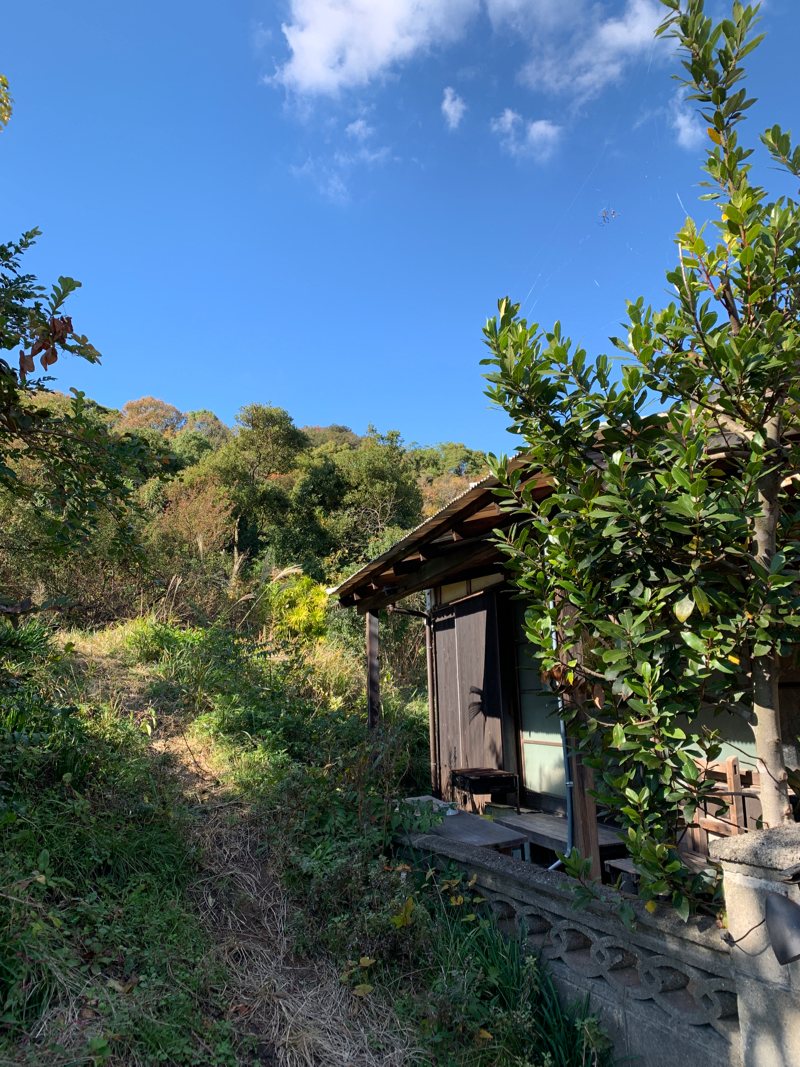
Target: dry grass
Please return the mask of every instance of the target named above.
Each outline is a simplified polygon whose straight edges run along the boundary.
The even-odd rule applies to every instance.
[[[398,1067],[420,1061],[411,1034],[403,1030],[389,1006],[376,997],[357,999],[342,981],[333,960],[321,955],[312,960],[295,960],[287,928],[290,914],[287,899],[267,860],[258,857],[260,842],[255,822],[243,808],[229,808],[211,813],[198,833],[198,843],[203,847],[206,872],[195,887],[195,906],[215,938],[219,954],[231,975],[230,997],[233,1010],[241,1015],[244,1030],[262,1036],[262,1063],[267,1052],[280,1067]]]
[[[352,704],[365,694],[366,688],[364,673],[361,662],[351,651],[334,641],[320,640],[313,644],[306,653],[305,660],[308,669],[307,696],[319,703],[324,703],[330,706],[339,706]]]
[[[80,701],[109,704],[127,713],[142,711],[150,705],[145,690],[152,673],[146,666],[133,666],[127,663],[123,655],[124,627],[110,627],[103,630],[89,633],[82,631],[61,631],[58,636],[59,644],[73,644],[73,654],[64,660],[64,682],[68,685],[71,697]]]

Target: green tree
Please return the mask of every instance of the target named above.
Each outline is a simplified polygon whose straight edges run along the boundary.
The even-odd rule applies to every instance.
[[[236,437],[237,450],[242,457],[250,480],[253,484],[290,471],[295,467],[299,456],[310,447],[309,439],[303,431],[297,428],[288,412],[281,408],[253,403],[244,406],[235,417],[239,428]]]
[[[120,413],[119,426],[122,431],[135,432],[143,430],[153,430],[166,437],[173,437],[186,426],[187,416],[173,405],[151,396],[146,396],[136,400],[126,401]]]
[[[19,350],[18,367],[0,357],[0,490],[15,500],[30,500],[47,520],[48,533],[44,542],[32,547],[51,550],[74,545],[86,537],[102,512],[112,516],[121,548],[132,544],[129,506],[141,463],[151,462],[142,442],[110,432],[104,412],[74,389],[72,398],[53,397],[47,386],[47,371],[64,352],[97,364],[101,357],[85,336],[74,332],[71,319],[63,313],[65,301],[81,283],[62,276],[48,296],[33,276],[22,272],[22,258],[40,232],[32,229],[17,242],[0,245],[0,350]],[[37,359],[45,375],[34,379]]]
[[[232,437],[232,431],[215,413],[207,409],[200,409],[186,412],[186,419],[185,432],[192,432],[202,434],[211,444],[215,450]]]
[[[197,481],[212,483],[216,481],[226,489],[234,505],[233,549],[235,578],[245,558],[253,558],[261,551],[265,538],[269,539],[269,532],[284,525],[289,508],[289,493],[292,479],[287,480],[308,448],[308,438],[294,424],[288,412],[280,408],[252,403],[242,408],[237,416],[238,431],[215,451],[203,456],[199,463],[185,472],[184,479],[188,484]]]
[[[398,430],[381,434],[371,425],[358,449],[341,453],[337,458],[339,467],[349,486],[341,504],[347,513],[354,533],[361,543],[378,539],[392,529],[405,529],[419,522],[422,500],[420,490],[416,483],[416,472]]]
[[[800,221],[796,201],[773,199],[750,181],[749,149],[740,144],[737,128],[753,101],[746,98],[742,61],[763,39],[752,35],[759,9],[734,2],[732,17],[715,24],[704,12],[703,0],[661,0],[670,11],[658,32],[679,40],[688,88],[708,127],[707,200],[716,205],[720,217],[705,228],[688,219],[677,236],[678,264],[666,275],[678,298],[661,311],[629,302],[625,339],[611,339],[623,354],[617,376],[605,354],[590,362],[557,325],[548,333],[526,323],[506,298],[485,330],[491,398],[508,411],[527,458],[514,473],[495,461],[509,505],[520,518],[505,545],[516,583],[527,599],[526,628],[549,684],[564,694],[569,725],[598,771],[599,797],[622,821],[647,894],[672,890],[674,903],[683,916],[707,885],[684,869],[674,848],[711,786],[698,766],[719,753],[715,731],[696,725],[701,712],[742,715],[752,724],[760,770],[764,824],[774,826],[791,819],[778,708],[779,659],[797,648],[799,630],[800,502],[793,489],[800,472],[797,429],[800,398]],[[772,163],[800,178],[800,152],[777,125],[761,137]],[[545,479],[553,494],[538,502],[535,487]]]
[[[309,439],[313,448],[320,448],[328,445],[334,448],[358,448],[361,438],[348,427],[340,424],[332,424],[326,427],[316,426],[306,426],[302,428]]]
[[[449,474],[464,478],[476,478],[488,473],[486,454],[482,451],[467,448],[463,443],[441,442],[436,445],[423,447],[412,445],[409,450],[410,457],[420,475],[433,477]]]

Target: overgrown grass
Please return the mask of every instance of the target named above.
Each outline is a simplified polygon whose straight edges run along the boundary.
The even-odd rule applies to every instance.
[[[585,1004],[562,1010],[543,965],[516,940],[505,938],[457,870],[442,876],[403,863],[393,854],[393,833],[407,817],[395,802],[402,793],[426,792],[429,757],[425,701],[398,694],[387,684],[385,725],[370,737],[358,695],[337,683],[332,665],[343,650],[269,648],[221,627],[186,629],[143,618],[98,638],[142,683],[138,711],[92,697],[80,673],[55,648],[44,629],[27,628],[21,648],[3,647],[3,808],[0,838],[4,875],[0,905],[0,992],[3,1002],[0,1054],[27,1056],[30,1063],[244,1064],[256,1038],[232,1020],[224,992],[230,978],[190,902],[199,869],[191,828],[196,817],[164,755],[156,757],[149,743],[153,709],[176,722],[187,745],[209,752],[231,798],[246,805],[255,855],[266,857],[292,898],[290,933],[295,957],[337,959],[353,1002],[380,1000],[417,1034],[418,1061],[456,1067],[597,1067],[609,1059],[602,1034]]]
[[[169,775],[149,757],[143,725],[106,705],[58,706],[50,697],[59,676],[59,657],[45,639],[33,655],[6,657],[3,672],[2,716],[4,805],[0,841],[3,881],[0,899],[0,1054],[24,1050],[26,1062],[48,1064],[105,1062],[199,1064],[236,1062],[233,1033],[215,989],[224,988],[224,978],[210,961],[209,942],[187,905],[186,890],[195,866],[181,830],[182,811]]]

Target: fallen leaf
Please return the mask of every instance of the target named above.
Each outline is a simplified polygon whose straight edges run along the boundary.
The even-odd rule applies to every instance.
[[[651,914],[655,913],[657,909],[657,902],[654,900],[648,900],[645,905],[645,909]]]
[[[373,958],[362,956],[359,961],[359,966],[364,969],[365,969],[373,965],[377,961]]]
[[[352,991],[355,996],[360,997],[365,997],[373,990],[374,986],[369,984],[361,984],[354,987]]]

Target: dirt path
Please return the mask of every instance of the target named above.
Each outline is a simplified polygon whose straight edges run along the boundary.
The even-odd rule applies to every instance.
[[[409,1033],[404,1032],[389,1005],[374,995],[364,1001],[353,996],[333,960],[322,954],[312,959],[294,958],[289,930],[291,905],[269,861],[263,813],[257,814],[225,783],[225,772],[210,743],[200,741],[185,730],[178,716],[160,711],[150,745],[155,771],[177,783],[184,802],[195,815],[186,833],[200,855],[201,874],[192,884],[191,901],[199,919],[211,934],[215,952],[226,966],[230,984],[223,993],[237,1029],[255,1042],[251,1063],[272,1067],[401,1067],[421,1062]],[[148,668],[128,667],[100,642],[83,640],[75,647],[87,679],[87,697],[100,695],[118,705],[121,713],[149,714],[146,694]]]

